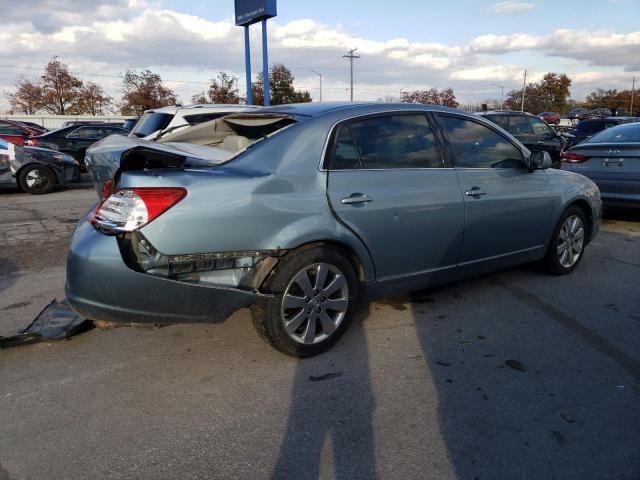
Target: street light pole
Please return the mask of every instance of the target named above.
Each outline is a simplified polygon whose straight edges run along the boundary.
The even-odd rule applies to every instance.
[[[353,102],[353,60],[359,58],[360,58],[360,56],[356,54],[357,48],[356,48],[349,50],[348,54],[344,55],[343,54],[343,58],[349,58],[350,60],[350,101]]]
[[[500,110],[503,110],[503,104],[504,90],[504,86],[494,83],[491,84],[491,85],[499,87],[501,90],[501,95]]]
[[[526,83],[527,71],[525,68],[524,75],[523,86],[522,95],[521,108],[521,112],[524,112],[525,93],[526,91]]]
[[[311,70],[311,72],[319,76],[319,86],[320,90],[319,97],[319,101],[322,102],[322,74],[314,70]]]
[[[635,77],[633,77],[631,93],[630,113],[628,114],[633,117],[634,96],[635,90]]]

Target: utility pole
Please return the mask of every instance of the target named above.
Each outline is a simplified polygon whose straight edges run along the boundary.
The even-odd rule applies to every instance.
[[[521,112],[524,112],[525,93],[526,89],[526,84],[527,70],[525,69],[524,73],[523,88],[522,93],[521,108]]]
[[[500,110],[503,110],[503,104],[504,90],[504,86],[494,83],[493,83],[490,85],[499,87],[501,90],[501,95]]]
[[[349,58],[350,60],[350,101],[353,102],[353,60],[359,58],[360,58],[360,56],[356,54],[357,48],[356,48],[349,50],[348,54],[344,55],[343,54],[343,58]]]
[[[630,110],[629,116],[633,116],[634,97],[635,89],[635,77],[633,77],[631,93],[631,97]]]
[[[319,102],[322,102],[322,74],[314,70],[311,70],[311,72],[319,76],[319,88],[320,86],[319,95]]]

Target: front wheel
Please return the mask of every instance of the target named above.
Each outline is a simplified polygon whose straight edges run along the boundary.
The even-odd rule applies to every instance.
[[[542,262],[544,269],[549,273],[555,275],[564,275],[570,273],[575,269],[582,259],[584,252],[586,236],[586,218],[583,211],[579,207],[572,206],[565,211],[557,225],[553,235],[546,255]]]
[[[56,182],[55,174],[48,167],[38,164],[33,164],[26,167],[20,172],[18,180],[20,188],[25,192],[36,195],[50,193],[55,188]]]
[[[266,289],[275,296],[265,304],[252,306],[253,322],[260,336],[268,343],[281,352],[290,356],[305,357],[316,355],[327,350],[340,338],[347,328],[357,304],[358,284],[354,268],[349,260],[338,251],[325,246],[318,246],[292,252],[282,259],[267,281]]]

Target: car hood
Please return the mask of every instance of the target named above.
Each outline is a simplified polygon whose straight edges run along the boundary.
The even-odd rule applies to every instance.
[[[238,153],[232,152],[218,147],[197,145],[188,143],[170,142],[160,144],[142,138],[113,135],[94,143],[86,152],[85,163],[90,172],[97,193],[101,194],[103,183],[114,177],[120,167],[123,155],[135,149],[153,150],[162,153],[166,153],[184,158],[184,164],[196,166],[214,166],[224,162]]]

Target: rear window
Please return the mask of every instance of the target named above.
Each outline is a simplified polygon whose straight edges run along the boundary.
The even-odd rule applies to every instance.
[[[229,112],[219,112],[215,113],[204,113],[188,115],[184,115],[184,120],[190,125],[195,125],[217,119],[228,114]]]
[[[153,112],[145,112],[134,128],[131,133],[138,137],[145,137],[159,130],[164,130],[175,116],[172,114]]]
[[[640,123],[634,124],[627,124],[603,130],[585,141],[584,143],[640,143]]]

